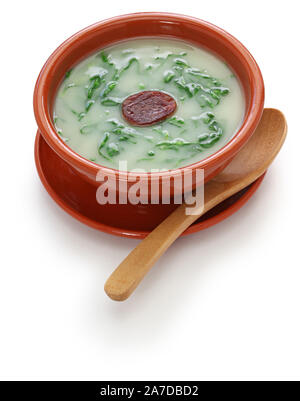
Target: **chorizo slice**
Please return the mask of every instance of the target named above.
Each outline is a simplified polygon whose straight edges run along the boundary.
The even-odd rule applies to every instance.
[[[136,94],[131,95],[124,100],[122,104],[122,114],[126,121],[135,126],[144,126],[151,125],[164,120],[175,112],[177,105],[175,99],[166,93],[158,91],[143,91]]]

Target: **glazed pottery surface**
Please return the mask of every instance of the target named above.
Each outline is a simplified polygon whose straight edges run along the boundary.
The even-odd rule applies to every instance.
[[[58,158],[69,166],[70,176],[65,178],[62,171],[57,170],[57,179],[62,181],[80,176],[86,183],[97,186],[96,175],[100,171],[107,176],[113,175],[120,181],[127,181],[127,174],[116,170],[100,166],[82,157],[69,148],[65,142],[58,136],[55,130],[52,119],[53,104],[57,90],[66,72],[81,60],[99,49],[120,41],[138,37],[152,36],[181,39],[203,47],[214,53],[230,66],[241,83],[246,101],[246,109],[244,121],[236,135],[221,149],[206,159],[188,166],[193,172],[193,178],[192,187],[196,186],[195,175],[196,169],[204,169],[206,182],[220,172],[231,160],[252,135],[259,122],[262,114],[264,101],[264,85],[260,71],[255,61],[248,51],[239,41],[223,30],[211,24],[195,18],[181,15],[165,13],[137,13],[117,17],[97,23],[80,31],[67,40],[53,52],[45,64],[37,80],[34,95],[34,108],[36,120],[41,134]],[[160,173],[146,173],[137,175],[136,180],[149,179],[149,174],[161,183],[163,178],[171,176],[169,172]],[[120,207],[124,212],[130,214],[130,210],[134,209],[137,217],[145,214],[143,205],[137,206],[127,205]],[[77,199],[69,199],[70,202],[76,204]],[[166,210],[171,210],[173,206],[166,206]],[[171,194],[174,195],[174,189],[171,185]],[[181,174],[186,167],[178,170]],[[128,186],[133,185],[134,180],[131,184],[127,182]]]
[[[72,216],[86,225],[107,233],[132,238],[143,238],[168,216],[172,212],[176,206],[172,205],[99,205],[96,200],[96,194],[95,187],[87,182],[78,174],[76,170],[58,156],[49,146],[38,131],[36,138],[35,145],[35,159],[38,172],[41,180],[45,188],[56,203]],[[225,219],[240,209],[254,194],[263,180],[264,176],[262,176],[253,184],[223,202],[208,212],[187,229],[182,235],[190,234],[205,229],[218,223]],[[59,170],[60,174],[56,174]]]

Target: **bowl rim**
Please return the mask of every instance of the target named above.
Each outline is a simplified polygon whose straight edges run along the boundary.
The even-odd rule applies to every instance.
[[[254,131],[260,120],[263,111],[265,91],[261,72],[254,58],[244,45],[237,39],[226,31],[211,23],[195,17],[175,13],[157,12],[140,12],[120,15],[97,22],[75,33],[56,48],[46,61],[36,81],[33,98],[34,113],[39,129],[46,141],[58,155],[69,163],[77,166],[95,177],[100,170],[107,175],[113,175],[126,181],[129,173],[131,177],[150,178],[168,177],[177,173],[182,174],[185,170],[204,169],[227,160],[235,155],[240,148],[246,143]],[[70,148],[57,133],[48,110],[47,89],[53,76],[52,72],[54,67],[63,57],[66,50],[86,36],[92,34],[101,27],[110,26],[117,23],[138,20],[143,19],[166,19],[173,22],[183,22],[195,25],[200,25],[223,40],[228,42],[237,50],[239,57],[243,58],[247,65],[250,75],[249,79],[252,93],[250,99],[249,108],[240,127],[230,141],[217,151],[204,159],[189,165],[165,171],[136,173],[128,171],[122,171],[97,164],[83,157]],[[164,35],[156,35],[161,37]]]

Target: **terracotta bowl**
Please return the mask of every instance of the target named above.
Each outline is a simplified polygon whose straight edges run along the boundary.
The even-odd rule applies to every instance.
[[[201,161],[188,166],[194,173],[196,169],[204,169],[205,182],[220,172],[231,160],[252,135],[260,120],[263,111],[264,99],[264,86],[261,73],[254,59],[248,51],[239,41],[223,30],[209,23],[195,18],[182,15],[166,13],[135,13],[116,17],[97,23],[82,30],[68,39],[57,48],[48,59],[42,69],[37,80],[34,93],[34,112],[40,133],[46,142],[58,156],[66,163],[84,180],[92,185],[99,186],[95,176],[100,171],[107,176],[114,175],[120,181],[127,181],[127,173],[100,166],[84,158],[72,150],[56,133],[52,118],[53,106],[56,94],[66,72],[80,61],[102,48],[124,40],[140,37],[159,37],[180,39],[205,48],[215,54],[230,66],[240,81],[244,93],[246,107],[244,120],[238,132],[225,146],[212,155]],[[136,180],[148,179],[150,174],[153,181],[170,177],[170,171],[161,173],[147,173],[137,175]],[[147,213],[143,204],[143,214],[151,213],[151,204]],[[133,185],[134,181],[131,175],[131,181],[129,185]],[[177,170],[182,173],[183,168]],[[170,194],[174,194],[173,187]]]

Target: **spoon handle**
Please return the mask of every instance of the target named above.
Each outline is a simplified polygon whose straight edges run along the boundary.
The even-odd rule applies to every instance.
[[[122,262],[111,275],[106,282],[104,289],[108,296],[112,299],[118,301],[122,301],[128,298],[143,278],[159,258],[180,235],[187,228],[202,215],[221,201],[232,194],[224,190],[224,185],[216,183],[210,182],[205,185],[205,192],[204,207],[198,210],[197,214],[189,215],[186,214],[186,204],[182,204],[177,208],[140,243]]]
[[[173,212],[145,238],[139,244],[121,263],[110,276],[106,282],[105,287],[105,291],[110,298],[117,301],[122,301],[128,298],[143,278],[159,258],[180,235],[184,230],[192,224],[199,216],[187,216],[185,213],[185,205],[181,205]]]
[[[198,207],[196,214],[186,215],[186,204],[181,205],[172,213],[137,246],[110,276],[105,285],[105,291],[110,298],[119,301],[127,299],[157,260],[180,235],[189,226],[203,214],[232,195],[245,188],[261,176],[270,165],[283,145],[286,136],[287,128],[286,120],[281,112],[275,109],[266,109],[260,122],[254,134],[223,171],[204,185],[204,207]]]

